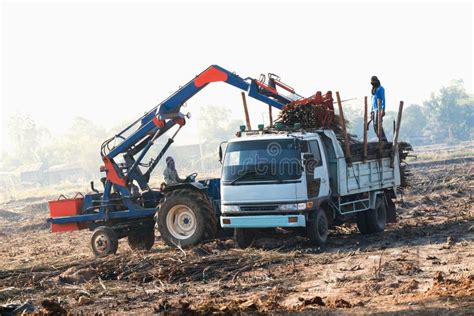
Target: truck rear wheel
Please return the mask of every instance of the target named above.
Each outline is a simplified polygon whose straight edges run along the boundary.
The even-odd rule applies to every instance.
[[[197,191],[188,189],[182,189],[173,191],[167,195],[160,203],[157,215],[157,222],[159,231],[164,242],[171,247],[186,247],[194,245],[204,240],[214,238],[217,226],[217,223],[214,211],[208,199],[201,193]]]
[[[370,209],[366,211],[356,213],[357,219],[357,225],[358,229],[361,234],[368,234],[380,232],[384,231],[387,220],[387,208],[383,196],[378,196],[375,203],[375,209]]]
[[[133,231],[129,233],[128,238],[128,244],[132,250],[139,251],[148,251],[152,248],[154,244],[155,238],[154,227],[153,229],[144,231]]]
[[[371,209],[366,212],[367,223],[368,233],[375,233],[384,231],[387,218],[387,212],[385,202],[383,196],[377,196],[375,204],[375,209]]]
[[[327,217],[323,209],[318,209],[310,213],[308,217],[309,217],[307,224],[307,235],[311,242],[312,243],[320,246],[324,245],[327,241],[329,232],[328,228],[329,226]]]
[[[242,229],[236,228],[234,231],[234,236],[238,247],[242,249],[243,249],[247,248],[251,246],[255,239],[255,233],[253,229]]]

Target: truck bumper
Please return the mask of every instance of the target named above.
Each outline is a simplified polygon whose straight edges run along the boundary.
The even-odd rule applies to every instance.
[[[220,223],[222,228],[263,228],[286,227],[306,227],[305,215],[260,215],[258,216],[220,216]]]

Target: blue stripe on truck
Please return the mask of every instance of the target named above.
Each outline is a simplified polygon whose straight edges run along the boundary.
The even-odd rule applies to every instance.
[[[259,216],[237,216],[233,217],[223,216],[220,217],[220,223],[222,228],[262,228],[285,227],[306,227],[305,216],[303,215],[261,215]],[[288,218],[296,218],[296,221],[290,222]],[[224,224],[224,220],[230,220],[230,224]]]

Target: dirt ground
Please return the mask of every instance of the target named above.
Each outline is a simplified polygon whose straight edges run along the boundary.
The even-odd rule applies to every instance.
[[[354,224],[347,224],[332,231],[328,245],[322,249],[311,247],[304,238],[282,231],[271,238],[260,239],[253,249],[241,250],[236,248],[231,238],[216,240],[192,249],[179,250],[166,247],[158,238],[152,251],[147,253],[134,253],[128,247],[125,240],[121,240],[117,255],[102,259],[94,259],[88,247],[90,231],[51,234],[45,220],[48,215],[46,197],[0,204],[0,304],[29,302],[41,313],[51,312],[80,314],[107,313],[228,313],[343,314],[392,313],[415,314],[474,314],[474,256],[473,159],[459,159],[446,162],[430,162],[410,165],[412,188],[406,190],[398,207],[398,223],[389,225],[384,233],[367,236],[359,234]]]

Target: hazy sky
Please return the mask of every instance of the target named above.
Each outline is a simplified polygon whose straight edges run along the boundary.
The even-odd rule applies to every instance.
[[[419,103],[452,79],[463,79],[469,91],[473,92],[473,7],[471,2],[445,1],[350,2],[244,1],[239,4],[222,1],[208,2],[188,2],[92,1],[77,2],[71,1],[3,1],[2,6],[2,58],[1,139],[4,144],[8,117],[15,113],[29,113],[42,125],[56,132],[62,132],[68,128],[74,116],[81,115],[109,128],[122,121],[132,121],[211,64],[218,64],[245,77],[271,72],[278,74],[301,94],[308,96],[319,90],[339,90],[343,99],[360,98],[370,93],[370,76],[377,74],[386,90],[388,109],[395,109],[400,99],[409,103]],[[188,102],[186,110],[195,115],[181,137],[182,144],[195,134],[199,109],[210,104],[231,107],[235,117],[243,118],[240,91],[218,82]],[[267,106],[249,99],[253,124],[260,123]]]

